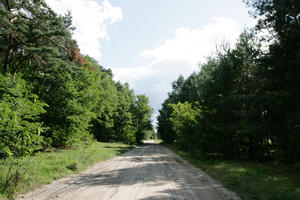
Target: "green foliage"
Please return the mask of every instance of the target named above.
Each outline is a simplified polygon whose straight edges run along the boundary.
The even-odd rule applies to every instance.
[[[71,37],[73,28],[71,27],[72,21],[70,13],[64,16],[58,15],[50,9],[44,0],[34,1],[12,1],[0,1],[0,63],[1,67],[0,74],[0,157],[29,155],[36,151],[51,147],[63,148],[76,146],[82,143],[89,143],[95,138],[100,141],[121,141],[132,144],[140,141],[143,137],[142,133],[145,129],[150,127],[150,117],[148,101],[144,101],[141,105],[134,100],[138,98],[127,84],[122,84],[113,80],[113,75],[110,69],[106,69],[98,64],[92,57],[81,55],[77,44]]]
[[[137,131],[136,127],[132,126],[133,125],[129,126],[130,125],[126,126],[122,135],[122,137],[121,141],[127,144],[136,144],[137,138]]]
[[[31,2],[32,1],[0,1],[0,22],[1,26],[0,31],[0,55],[1,63],[3,63],[3,73],[9,72],[15,74],[21,69],[23,70],[24,66],[29,65],[35,70],[40,72],[47,73],[55,71],[58,63],[64,63],[63,59],[67,59],[67,52],[66,43],[71,41],[71,36],[70,32],[71,28],[71,17],[69,14],[65,16],[59,16],[51,10],[43,0]]]
[[[298,144],[300,140],[299,134],[300,130],[299,124],[300,108],[299,104],[300,98],[300,61],[299,57],[300,51],[300,21],[299,17],[300,9],[300,5],[299,1],[290,0],[284,1],[266,0],[268,1],[246,1],[249,6],[253,9],[253,15],[258,18],[259,22],[256,28],[257,31],[270,30],[271,34],[271,38],[267,38],[275,41],[269,45],[269,50],[259,63],[261,67],[260,71],[263,75],[264,80],[263,87],[266,107],[265,124],[266,129],[263,131],[273,135],[277,138],[274,142],[278,142],[278,156],[282,158],[286,161],[292,161],[299,160],[300,154],[300,149]]]
[[[158,121],[158,133],[163,141],[166,143],[173,143],[176,138],[176,135],[172,127],[172,124],[169,119],[172,112],[173,111],[169,104],[177,104],[179,100],[179,93],[180,95],[183,90],[181,90],[184,82],[185,82],[183,76],[179,76],[177,80],[172,83],[172,92],[168,94],[168,98],[163,102],[162,107],[159,111],[160,114],[157,119]],[[188,91],[189,90],[184,90],[184,91]]]
[[[148,99],[144,96],[136,96],[127,84],[122,84],[113,80],[113,75],[110,69],[106,69],[101,66],[91,57],[81,55],[75,41],[71,37],[71,15],[60,16],[53,12],[43,0],[35,1],[19,1],[13,0],[0,2],[0,122],[0,159],[6,159],[0,162],[0,196],[12,198],[14,193],[34,188],[39,185],[47,183],[52,180],[83,169],[89,165],[111,157],[129,149],[128,145],[103,144],[109,148],[106,148],[96,143],[86,147],[81,145],[91,144],[94,138],[100,141],[120,141],[130,144],[142,141],[144,131],[152,128],[150,122],[152,109],[148,105]],[[62,148],[72,148],[66,153],[42,153],[34,157],[30,167],[23,165],[28,156],[51,147]]]
[[[196,120],[197,116],[201,114],[201,110],[200,109],[195,107],[193,109],[192,104],[191,104],[187,102],[183,103],[178,102],[180,103],[176,104],[168,104],[172,107],[173,111],[170,117],[170,121],[172,122],[174,132],[176,133],[177,142],[181,145],[189,149],[191,149],[192,144],[194,140],[193,136],[196,130]]]
[[[132,121],[133,114],[131,110],[135,97],[133,92],[134,91],[129,89],[129,85],[128,84],[122,85],[119,81],[116,85],[118,97],[117,102],[117,107],[113,115],[114,122],[115,136],[114,134],[115,140],[116,141],[123,141],[121,140],[128,138],[132,138],[130,137],[126,137],[128,134],[128,136],[132,135],[133,132]]]
[[[206,63],[201,66],[201,72],[191,74],[185,81],[181,75],[172,85],[173,90],[163,104],[158,119],[158,131],[164,141],[168,143],[176,142],[182,148],[191,152],[195,155],[202,156],[257,160],[277,160],[289,162],[299,160],[300,156],[299,118],[300,114],[299,99],[300,90],[299,75],[299,56],[295,55],[300,51],[298,40],[292,41],[278,37],[276,41],[270,44],[268,53],[260,50],[260,45],[252,33],[248,31],[243,31],[234,49],[228,48],[226,44],[216,52],[215,56],[209,58]],[[272,27],[278,36],[282,35],[294,37],[294,33],[286,35],[278,31],[278,27]],[[263,1],[258,1],[263,7],[256,8],[265,13]],[[276,3],[268,5],[280,10]],[[281,20],[261,17],[261,20]],[[292,22],[291,29],[295,30],[295,24]],[[289,2],[280,5],[289,7]],[[275,16],[279,13],[270,13]],[[265,22],[272,26],[273,23]],[[290,30],[280,30],[284,32]]]
[[[153,130],[146,130],[148,131],[144,131],[145,135],[144,139],[147,140],[157,140],[158,139],[157,136],[156,132]]]
[[[115,115],[118,105],[118,91],[115,83],[109,74],[101,72],[98,72],[97,75],[99,79],[97,79],[97,89],[100,93],[98,95],[98,100],[95,104],[93,110],[96,116],[97,117],[93,118],[91,123],[93,127],[92,133],[98,141],[109,141],[114,140],[114,136],[116,131],[114,129],[114,121]],[[101,66],[94,62],[93,66],[100,69],[102,72]]]
[[[73,66],[69,66],[69,70],[61,73],[53,80],[49,81],[52,86],[52,90],[42,95],[43,99],[48,103],[49,107],[43,118],[49,129],[45,135],[52,140],[52,145],[59,147],[70,146],[75,143],[82,141],[89,142],[92,138],[88,131],[90,121],[96,115],[91,111],[94,107],[94,102],[97,101],[98,90],[96,90],[97,78],[93,73],[81,67]]]
[[[78,166],[76,162],[74,162],[70,163],[70,164],[66,166],[66,168],[72,170],[72,171],[76,171],[78,168]]]
[[[46,104],[41,102],[36,95],[31,92],[31,88],[29,84],[18,76],[14,78],[10,75],[6,75],[0,74],[0,148],[0,157],[15,156],[21,156],[30,154],[42,148],[43,140],[41,133],[43,132],[44,128],[39,120],[40,115],[45,112],[44,108]]]
[[[109,75],[105,74],[104,77],[107,79],[102,79],[102,83],[100,85],[103,89],[102,96],[100,93],[100,99],[99,103],[96,107],[95,111],[97,114],[97,118],[93,120],[93,131],[96,138],[100,141],[122,141],[129,144],[140,143],[144,138],[144,131],[147,130],[152,129],[151,123],[151,119],[152,109],[149,105],[149,101],[147,97],[143,95],[138,95],[136,98],[133,91],[129,88],[128,84],[123,85],[119,82],[115,83],[111,80]]]
[[[152,128],[151,119],[151,115],[153,111],[153,110],[149,105],[148,106],[149,102],[148,98],[144,95],[138,95],[136,101],[135,101],[133,106],[134,122],[136,129],[137,129],[136,134],[136,143],[140,144],[145,137],[145,131],[147,130],[151,130]]]

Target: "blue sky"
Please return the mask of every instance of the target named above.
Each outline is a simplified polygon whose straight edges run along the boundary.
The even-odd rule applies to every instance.
[[[155,117],[163,101],[171,89],[171,83],[181,74],[186,77],[194,71],[199,71],[199,63],[205,62],[206,57],[212,54],[217,44],[226,41],[233,46],[239,34],[245,27],[252,27],[255,23],[253,19],[249,17],[248,10],[242,0],[151,0],[45,0],[58,13],[62,14],[70,10],[73,16],[73,24],[76,29],[73,36],[77,41],[82,53],[94,57],[102,66],[113,69],[114,79],[123,82],[128,82],[137,94],[146,94],[149,98],[150,104],[155,110]]]
[[[222,17],[227,17],[236,20],[242,27],[251,20],[244,5],[241,0],[204,0],[131,0],[127,1],[121,0],[110,0],[111,4],[122,8],[123,13],[123,17],[121,22],[108,28],[110,40],[102,43],[103,47],[102,48],[103,56],[101,63],[105,66],[116,66],[125,65],[130,66],[142,64],[146,64],[146,61],[137,55],[146,48],[154,47],[162,38],[169,38],[173,36],[177,28],[182,27],[195,28],[199,28],[210,23],[210,18],[215,16]]]

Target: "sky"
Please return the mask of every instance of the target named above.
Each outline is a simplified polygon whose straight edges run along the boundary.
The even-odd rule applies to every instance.
[[[128,82],[136,94],[144,94],[149,98],[150,106],[154,108],[153,118],[156,117],[163,101],[167,98],[167,94],[171,91],[171,84],[181,74],[186,78],[193,72],[200,70],[200,64],[205,62],[207,57],[212,55],[218,44],[225,41],[233,46],[242,30],[255,26],[255,21],[248,15],[248,9],[241,0],[125,0],[45,0],[54,11],[61,14],[71,11],[73,18],[73,26],[76,28],[72,37],[77,40],[81,53],[89,55],[97,60],[103,67],[112,69],[115,80],[123,83]]]

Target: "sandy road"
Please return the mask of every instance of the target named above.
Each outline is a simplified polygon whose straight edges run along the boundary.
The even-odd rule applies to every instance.
[[[136,199],[145,200],[174,199],[181,199],[192,200],[196,199],[205,200],[233,200],[240,199],[233,193],[228,191],[200,170],[192,166],[161,145],[155,144],[148,144],[132,150],[122,155],[96,165],[90,168],[83,173],[66,178],[54,181],[53,183],[19,197],[18,199],[29,200],[48,200],[52,199],[71,200],[131,200]]]

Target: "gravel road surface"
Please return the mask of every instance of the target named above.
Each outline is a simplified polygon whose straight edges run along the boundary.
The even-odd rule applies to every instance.
[[[74,175],[67,178],[57,180],[48,185],[18,197],[18,200],[50,200],[54,199],[65,200],[133,200],[137,199],[142,200],[157,200],[162,199],[197,200],[240,200],[234,193],[229,191],[224,188],[216,181],[211,178],[202,171],[183,160],[166,148],[158,144],[153,143],[149,143],[145,145],[134,149],[107,161],[99,163],[80,174]]]

